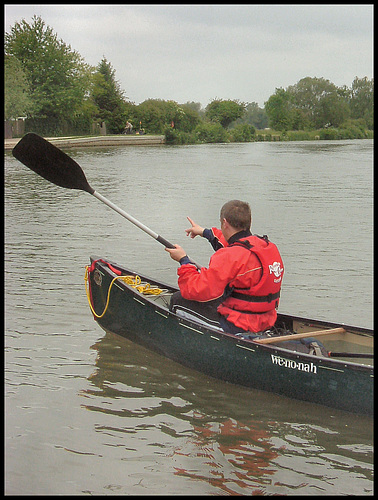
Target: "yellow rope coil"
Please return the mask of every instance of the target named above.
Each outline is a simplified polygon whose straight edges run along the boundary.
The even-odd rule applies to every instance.
[[[148,283],[142,283],[141,279],[138,275],[134,276],[130,275],[116,276],[111,282],[108,289],[107,298],[106,304],[104,310],[100,316],[95,312],[91,302],[88,286],[89,274],[89,266],[86,266],[85,271],[85,275],[84,277],[86,293],[89,305],[92,312],[96,318],[102,318],[105,314],[107,310],[109,304],[110,298],[110,292],[113,285],[115,281],[120,280],[132,287],[142,294],[151,295],[157,295],[162,294],[163,290],[157,287],[153,287]]]

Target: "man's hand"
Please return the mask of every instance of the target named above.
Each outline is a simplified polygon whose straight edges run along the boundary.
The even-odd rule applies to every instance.
[[[180,259],[186,256],[186,253],[184,249],[180,246],[176,244],[175,247],[176,248],[165,248],[165,249],[170,255],[172,259],[178,262],[180,261]]]
[[[197,235],[202,236],[203,234],[204,228],[195,223],[190,217],[187,217],[188,220],[192,226],[191,228],[185,230],[185,231],[189,237],[189,234],[191,238],[195,238]]]

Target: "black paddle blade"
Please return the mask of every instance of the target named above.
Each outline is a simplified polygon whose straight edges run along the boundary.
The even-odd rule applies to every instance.
[[[24,136],[12,150],[13,156],[29,168],[47,180],[59,186],[71,189],[78,189],[93,194],[94,190],[88,183],[84,173],[80,166],[71,158],[55,146],[35,133],[29,133]]]

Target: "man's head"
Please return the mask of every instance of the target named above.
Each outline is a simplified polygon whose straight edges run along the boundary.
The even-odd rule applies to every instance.
[[[252,220],[251,211],[249,204],[245,202],[238,200],[231,200],[223,205],[220,212],[220,220],[223,225],[224,220],[234,229],[238,232],[244,230],[250,230]]]

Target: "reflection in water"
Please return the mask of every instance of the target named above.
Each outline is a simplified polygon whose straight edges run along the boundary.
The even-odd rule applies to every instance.
[[[371,445],[372,421],[367,417],[360,417],[357,426],[355,415],[259,391],[248,390],[207,377],[175,363],[115,335],[108,333],[91,347],[97,351],[96,369],[89,378],[90,387],[80,393],[87,401],[82,405],[89,410],[112,416],[111,423],[96,426],[96,431],[115,438],[113,446],[120,446],[136,460],[145,461],[150,455],[152,446],[157,461],[153,467],[155,472],[198,481],[206,485],[209,494],[253,495],[272,494],[322,494],[326,493],[349,494],[351,477],[357,492],[364,488],[366,492],[371,492],[373,450]],[[295,421],[293,421],[293,404],[297,408]],[[162,456],[166,459],[162,465],[159,461]],[[340,434],[344,444],[340,446]]]
[[[177,267],[158,243],[87,193],[59,188],[45,181],[6,153],[5,158],[6,401],[6,485],[8,494],[60,495],[105,494],[143,495],[266,494],[372,494],[372,419],[227,384],[192,371],[126,341],[105,334],[92,320],[85,295],[83,276],[91,254],[129,265],[142,273],[170,283],[177,283]],[[250,201],[254,216],[253,229],[257,234],[267,234],[280,246],[287,270],[280,312],[372,327],[372,141],[319,141],[311,143],[256,143],[143,148],[130,146],[101,150],[84,149],[67,151],[82,167],[92,187],[158,233],[183,247],[198,262],[206,266],[212,252],[208,243],[185,238],[186,215],[204,225],[216,223],[223,201],[237,197]],[[358,234],[358,245],[351,245],[351,235]]]
[[[264,493],[263,485],[267,483],[265,476],[269,476],[275,474],[275,468],[270,462],[279,455],[270,441],[270,434],[261,427],[261,422],[252,421],[246,425],[232,419],[228,419],[220,423],[208,423],[195,425],[193,430],[196,436],[190,443],[186,443],[185,451],[177,450],[174,454],[186,457],[189,467],[191,457],[201,458],[202,465],[200,470],[194,470],[189,468],[175,467],[176,474],[207,482],[217,489],[230,494],[249,494],[258,495]],[[195,415],[199,421],[206,416]]]

